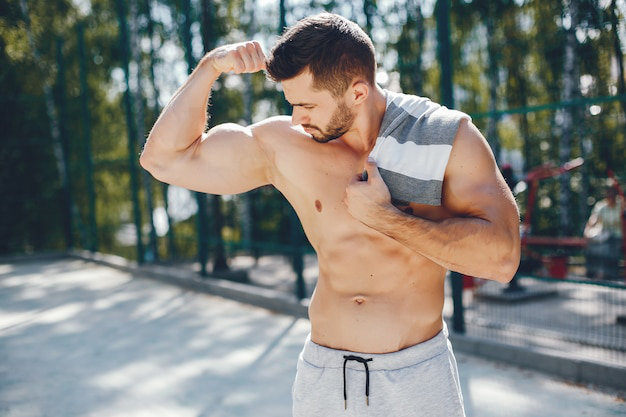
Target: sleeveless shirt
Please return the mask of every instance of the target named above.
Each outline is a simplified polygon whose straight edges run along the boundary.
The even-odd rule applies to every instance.
[[[441,198],[443,179],[452,148],[453,142],[461,120],[465,118],[471,120],[467,114],[441,106],[427,98],[397,93],[385,90],[387,105],[375,146],[370,154],[379,167],[379,171],[395,202],[411,202],[437,206],[441,205]]]

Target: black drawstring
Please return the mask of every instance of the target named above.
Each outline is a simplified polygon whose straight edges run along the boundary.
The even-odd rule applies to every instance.
[[[366,403],[369,407],[369,370],[367,362],[374,360],[371,358],[366,359],[358,356],[348,355],[344,356],[343,373],[344,405],[344,409],[347,409],[347,391],[346,386],[347,388],[346,381],[346,363],[351,360],[354,360],[364,365],[366,373],[366,386],[365,390],[366,398]]]

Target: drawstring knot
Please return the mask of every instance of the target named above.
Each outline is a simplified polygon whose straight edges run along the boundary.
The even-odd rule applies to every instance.
[[[346,363],[349,361],[356,361],[363,364],[365,369],[366,375],[366,387],[365,385],[366,403],[369,407],[369,369],[367,363],[372,361],[372,358],[363,358],[358,356],[350,355],[345,355],[344,358],[343,371],[344,409],[347,409],[347,395],[346,372]]]

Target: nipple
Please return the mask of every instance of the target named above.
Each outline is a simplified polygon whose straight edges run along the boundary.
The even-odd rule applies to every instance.
[[[316,200],[315,203],[315,207],[317,211],[321,213],[323,209],[322,204],[320,200]]]

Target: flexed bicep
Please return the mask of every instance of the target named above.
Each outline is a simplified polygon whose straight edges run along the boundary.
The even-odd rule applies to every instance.
[[[266,172],[267,163],[264,152],[251,128],[230,124],[215,127],[207,133],[203,133],[207,119],[206,109],[211,90],[215,82],[223,72],[257,72],[265,67],[265,58],[259,42],[250,41],[218,47],[205,55],[183,85],[178,89],[153,126],[140,157],[141,166],[161,181],[199,191],[217,194],[232,194],[242,192],[267,183],[268,179]]]
[[[254,135],[252,127],[245,127],[231,123],[216,126],[198,138],[180,158],[171,169],[173,176],[167,182],[197,191],[213,194],[235,194],[247,191],[269,183],[269,166],[266,153],[258,138]]]

